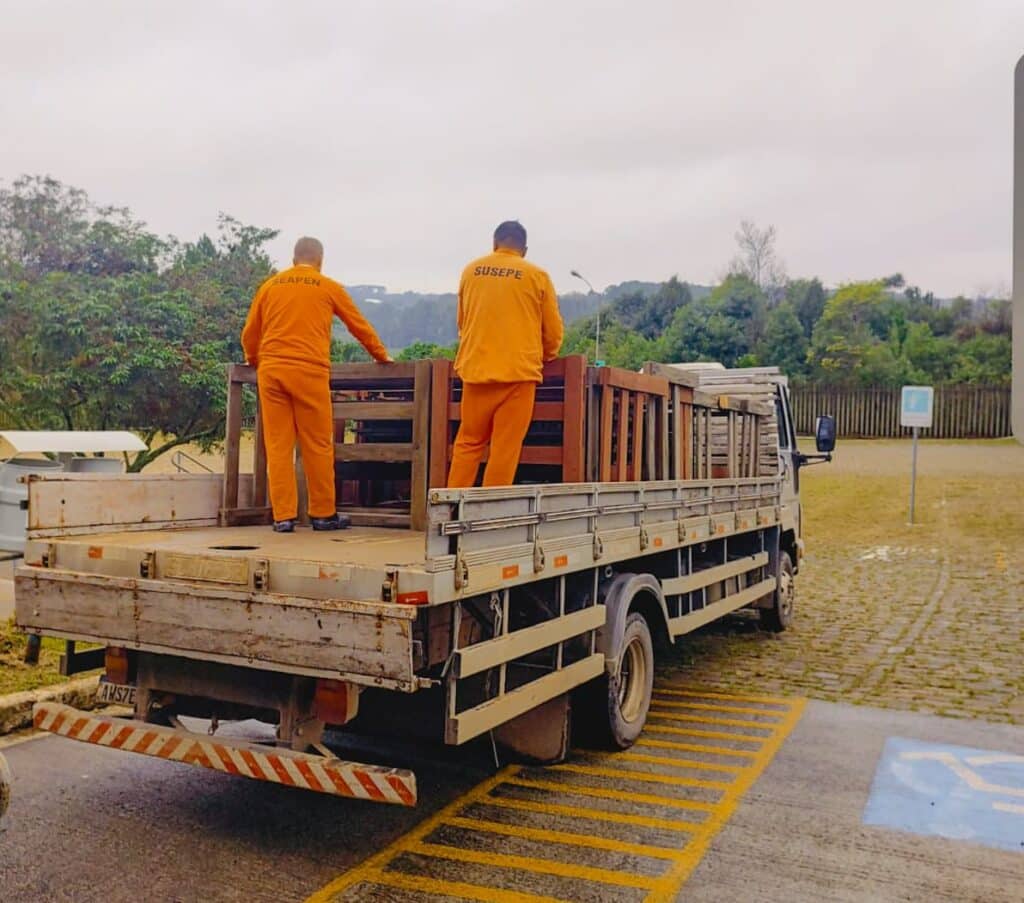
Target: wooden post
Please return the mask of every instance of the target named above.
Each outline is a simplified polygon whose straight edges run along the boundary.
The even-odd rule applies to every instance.
[[[413,530],[426,530],[426,522],[429,461],[429,442],[431,399],[433,388],[431,378],[431,360],[421,360],[416,362],[413,391],[414,411],[412,421],[412,454],[410,484],[410,524]]]
[[[243,388],[239,375],[242,368],[238,365],[232,365],[228,367],[225,445],[225,469],[222,500],[222,509],[233,509],[238,507],[239,495],[239,463],[243,398],[242,394]]]

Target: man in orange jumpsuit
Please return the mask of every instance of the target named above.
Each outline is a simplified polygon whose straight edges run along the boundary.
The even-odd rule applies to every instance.
[[[563,325],[554,288],[548,273],[524,259],[527,249],[525,228],[515,220],[501,223],[494,233],[494,252],[471,262],[462,273],[458,298],[458,323],[460,342],[454,368],[463,381],[462,420],[454,446],[448,486],[456,489],[475,485],[479,466],[489,443],[490,449],[482,485],[487,486],[512,485],[524,442],[532,417],[536,387],[542,380],[543,363],[557,357],[563,337]]]
[[[323,246],[316,238],[302,237],[295,245],[293,267],[271,277],[259,288],[252,303],[241,339],[247,361],[257,368],[257,379],[267,455],[269,489],[275,532],[294,532],[297,516],[297,490],[294,462],[296,438],[301,450],[308,490],[308,511],[314,530],[335,530],[348,526],[348,519],[340,517],[336,509],[333,414],[329,383],[331,334],[334,315],[379,363],[390,361],[387,350],[342,285],[322,274]]]

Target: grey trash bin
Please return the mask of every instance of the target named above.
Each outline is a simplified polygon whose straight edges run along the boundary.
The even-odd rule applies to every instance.
[[[0,462],[0,550],[14,552],[23,552],[26,544],[28,487],[18,480],[31,474],[50,474],[62,471],[64,467],[58,462],[25,458],[15,458],[5,462]]]

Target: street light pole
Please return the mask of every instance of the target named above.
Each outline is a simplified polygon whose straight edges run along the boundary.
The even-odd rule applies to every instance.
[[[595,357],[595,366],[601,366],[600,353],[600,342],[601,310],[600,303],[599,301],[596,313]],[[571,270],[570,275],[584,282],[588,287],[590,294],[597,294],[589,281],[576,270]]]

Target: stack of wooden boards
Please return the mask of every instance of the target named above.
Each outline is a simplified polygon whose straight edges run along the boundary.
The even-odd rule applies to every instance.
[[[768,476],[776,473],[778,437],[773,394],[780,377],[774,368],[727,370],[691,365],[648,364],[640,374],[618,368],[588,367],[584,356],[568,356],[546,364],[516,483],[618,482]],[[387,365],[361,364],[333,365],[331,376],[339,505],[359,524],[425,528],[427,489],[444,485],[461,416],[461,385],[447,360],[428,360]],[[229,371],[224,494],[221,516],[223,525],[266,523],[271,519],[266,492],[266,462],[252,367],[233,365]],[[256,404],[253,462],[253,497],[251,506],[239,506],[239,483],[243,413]]]

